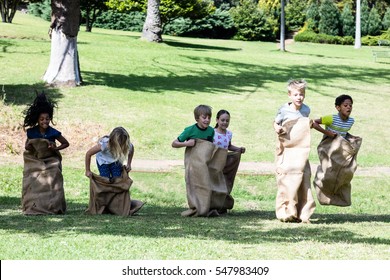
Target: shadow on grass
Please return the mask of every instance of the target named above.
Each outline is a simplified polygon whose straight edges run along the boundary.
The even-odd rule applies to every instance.
[[[3,85],[0,84],[0,90],[5,90],[0,92],[0,97],[5,96],[4,101],[5,105],[28,105],[34,101],[36,95],[35,91],[39,92],[44,91],[50,99],[54,101],[58,101],[62,96],[59,89],[55,88],[49,87],[43,82],[42,83],[38,83],[31,85],[26,84],[12,85],[5,84]]]
[[[178,48],[190,49],[195,50],[204,51],[202,50],[215,51],[239,51],[242,49],[238,48],[232,48],[224,47],[214,46],[199,44],[186,43],[182,42],[167,40],[163,41],[166,45]]]
[[[48,237],[54,234],[66,235],[70,231],[74,233],[95,235],[130,236],[139,236],[151,238],[190,238],[204,240],[223,240],[234,243],[245,244],[258,244],[272,242],[299,242],[307,240],[329,244],[342,242],[372,244],[381,244],[390,245],[390,240],[385,238],[371,237],[362,236],[337,224],[347,223],[378,222],[390,223],[390,215],[357,215],[319,214],[315,216],[319,221],[312,225],[300,224],[289,224],[281,223],[275,219],[274,211],[233,211],[229,214],[214,218],[184,218],[179,215],[185,209],[173,206],[164,207],[146,204],[137,215],[130,217],[124,217],[109,215],[89,215],[85,213],[86,204],[72,202],[68,203],[68,212],[64,215],[30,216],[22,215],[19,207],[20,199],[7,197],[8,203],[0,208],[0,229],[10,232],[21,233],[32,233]],[[334,223],[333,227],[327,223]]]
[[[305,79],[313,81],[313,86],[324,86],[335,87],[334,83],[334,79],[338,79],[348,73],[348,79],[352,86],[354,81],[359,82],[372,83],[372,79],[381,79],[385,84],[390,78],[390,72],[386,69],[377,69],[365,67],[356,67],[341,65],[334,65],[312,64],[304,67],[272,66],[243,63],[237,63],[215,58],[188,56],[185,58],[193,64],[193,69],[186,74],[180,75],[173,73],[169,70],[172,66],[156,63],[156,67],[161,68],[164,74],[153,76],[130,74],[106,73],[87,71],[82,72],[85,85],[99,85],[136,91],[142,91],[146,93],[164,93],[175,91],[184,93],[207,92],[215,94],[223,93],[240,92],[244,87],[257,88],[264,87],[273,82],[284,82],[288,80],[292,77],[305,77]],[[198,65],[212,65],[214,69],[211,73]],[[326,93],[316,91],[320,94],[324,95]]]

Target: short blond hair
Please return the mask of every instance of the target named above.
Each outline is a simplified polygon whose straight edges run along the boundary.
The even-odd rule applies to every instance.
[[[303,79],[290,79],[287,86],[288,92],[289,93],[293,90],[305,91],[307,87],[307,82]]]

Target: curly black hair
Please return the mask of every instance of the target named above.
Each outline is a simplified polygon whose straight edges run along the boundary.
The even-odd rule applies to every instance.
[[[54,110],[54,108],[57,107],[56,103],[55,103],[48,99],[44,92],[38,93],[36,90],[36,97],[33,102],[24,112],[25,116],[24,120],[23,127],[31,127],[35,126],[38,122],[39,116],[43,113],[47,113],[52,121]]]

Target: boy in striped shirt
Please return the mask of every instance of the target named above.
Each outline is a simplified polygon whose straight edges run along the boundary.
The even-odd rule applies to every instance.
[[[354,123],[354,119],[350,115],[352,111],[353,100],[351,96],[347,95],[341,95],[335,99],[335,106],[338,112],[338,114],[331,115],[325,116],[315,120],[314,128],[323,133],[327,136],[334,138],[339,135],[345,138],[347,137],[348,132],[351,128]],[[325,124],[325,130],[319,125],[320,124]]]

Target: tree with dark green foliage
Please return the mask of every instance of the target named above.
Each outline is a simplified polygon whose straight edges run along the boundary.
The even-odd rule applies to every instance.
[[[236,33],[236,29],[232,18],[229,12],[230,9],[229,4],[223,4],[219,6],[214,13],[201,19],[191,21],[189,19],[189,24],[187,30],[183,30],[180,35],[184,36],[199,37],[209,38],[224,39],[229,39],[233,37]]]
[[[194,19],[200,19],[204,17],[209,15],[215,11],[215,8],[212,0],[159,0],[159,11],[161,20],[162,30],[166,24],[180,17]],[[129,11],[139,11],[146,12],[148,3],[148,0],[109,0],[106,2],[109,8],[122,12]]]
[[[306,16],[307,28],[316,32],[318,32],[318,28],[320,19],[319,6],[317,2],[318,1],[313,1],[309,6],[306,11]]]
[[[256,3],[252,0],[240,0],[240,4],[238,6],[231,9],[230,13],[234,21],[237,31],[235,38],[241,40],[251,41],[264,40],[275,40],[275,35],[273,32],[272,27],[268,25],[267,17],[263,10],[259,9]]]
[[[92,30],[93,25],[96,20],[96,19],[103,11],[107,11],[108,9],[107,4],[106,6],[105,1],[97,0],[81,0],[80,3],[81,14],[83,23],[85,23],[87,32],[91,32]]]
[[[341,14],[342,26],[342,35],[345,36],[354,36],[355,34],[355,21],[351,8],[349,4],[348,4],[346,5],[345,5]]]
[[[325,0],[321,3],[319,11],[320,15],[319,28],[319,32],[322,33],[335,36],[340,34],[340,13],[337,7],[332,0]]]
[[[368,32],[369,18],[370,11],[367,0],[363,0],[361,3],[361,36],[365,36],[369,34]]]
[[[33,15],[41,18],[45,20],[50,21],[51,17],[51,0],[43,0],[42,2],[32,3],[31,2],[28,6],[28,12]]]
[[[286,26],[288,30],[293,31],[300,29],[304,24],[306,17],[305,11],[307,10],[306,1],[296,0],[289,0],[285,8],[285,20]]]
[[[374,36],[379,35],[381,30],[382,26],[381,20],[377,10],[374,6],[369,13],[368,24],[368,34]]]
[[[386,30],[390,30],[390,6],[386,11],[383,18],[383,28]]]

